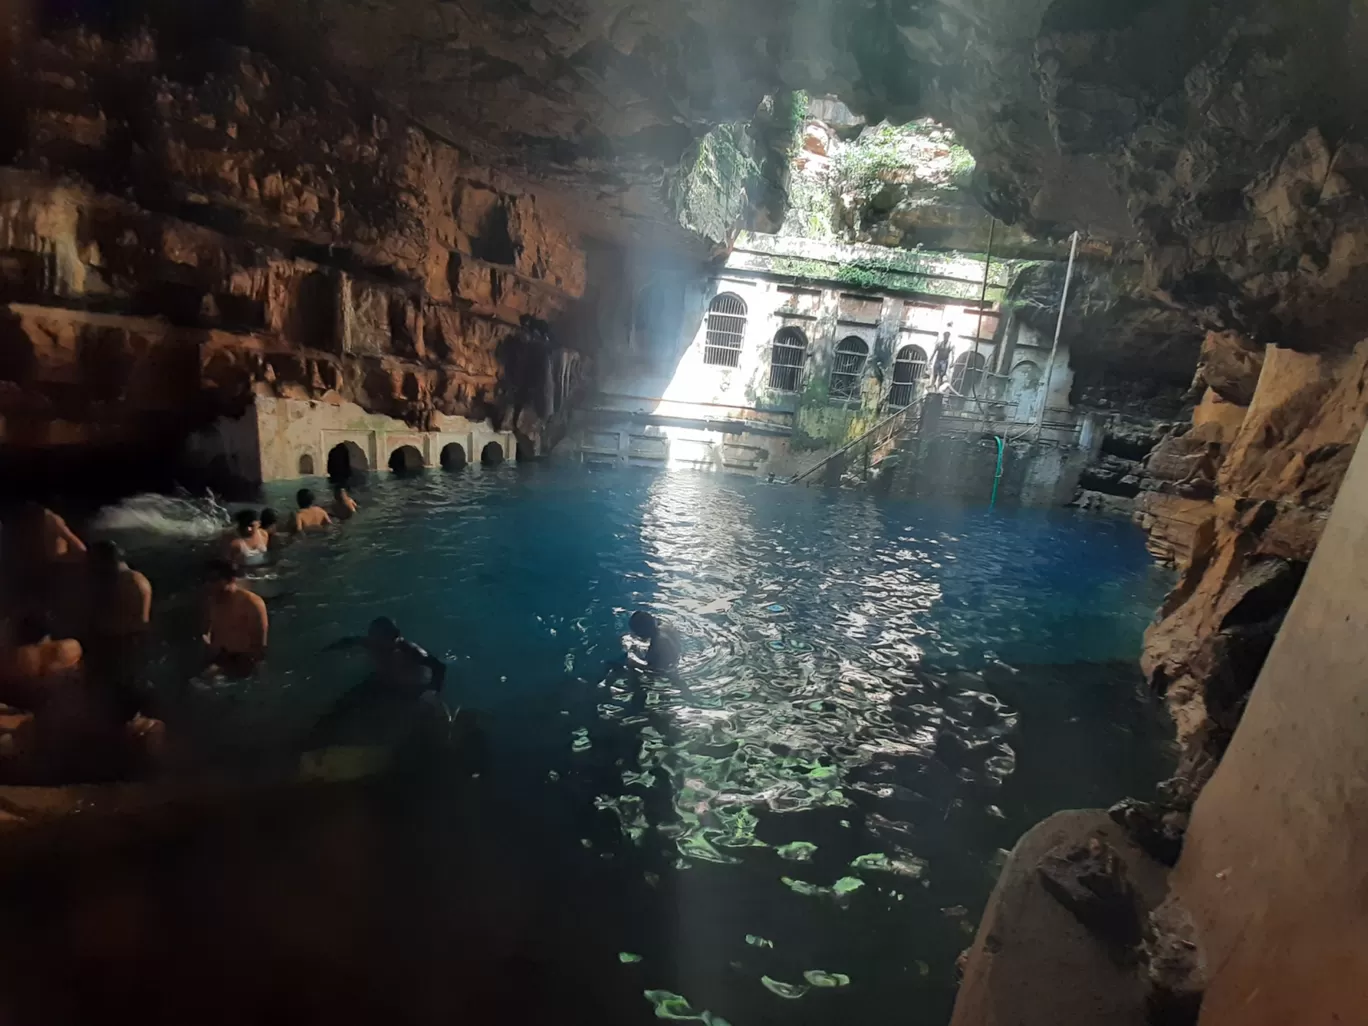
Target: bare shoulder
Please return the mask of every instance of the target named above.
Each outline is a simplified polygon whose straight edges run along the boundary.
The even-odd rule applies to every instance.
[[[246,602],[253,608],[264,616],[266,615],[267,609],[265,601],[256,593],[246,589],[242,589],[239,593],[246,597]]]
[[[130,579],[136,587],[140,594],[148,594],[152,591],[149,579],[142,573],[136,570],[129,569]]]
[[[53,642],[53,657],[54,669],[67,669],[81,662],[83,654],[81,643],[75,639],[63,639]]]

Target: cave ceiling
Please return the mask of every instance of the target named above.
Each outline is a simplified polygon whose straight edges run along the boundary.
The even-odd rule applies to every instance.
[[[1344,0],[868,0],[240,0],[229,31],[289,66],[323,68],[370,87],[428,128],[485,160],[560,191],[592,232],[682,235],[667,185],[698,139],[718,123],[751,118],[763,98],[790,88],[837,96],[872,120],[931,116],[949,125],[976,159],[973,194],[993,214],[1038,236],[1060,238],[1072,230],[1146,253],[1146,292],[1192,314],[1198,324],[1238,329],[1254,339],[1318,349],[1352,344],[1368,330],[1368,271],[1368,44],[1368,9]],[[194,35],[212,32],[207,13],[229,8],[169,4]]]

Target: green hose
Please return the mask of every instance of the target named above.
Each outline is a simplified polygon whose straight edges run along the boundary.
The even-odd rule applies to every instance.
[[[994,436],[997,446],[997,459],[991,499],[990,500],[990,509],[995,506],[996,498],[998,491],[999,484],[1003,471],[1003,460],[1005,445],[1004,439],[1000,436]]]

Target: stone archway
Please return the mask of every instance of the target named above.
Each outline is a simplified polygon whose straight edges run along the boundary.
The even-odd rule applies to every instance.
[[[491,467],[500,465],[505,460],[505,454],[502,445],[496,441],[490,441],[484,445],[481,451],[481,463],[485,466]]]
[[[298,463],[298,472],[300,477],[312,476],[316,473],[314,457],[311,453],[304,453],[300,455]]]
[[[345,482],[368,471],[369,467],[364,451],[357,443],[349,440],[335,445],[327,454],[327,475],[333,482]]]
[[[425,464],[422,454],[419,449],[411,445],[400,445],[390,455],[388,461],[389,471],[399,475],[409,475],[419,473],[424,470]]]
[[[444,470],[453,471],[462,469],[467,463],[467,458],[464,448],[458,443],[452,442],[447,444],[442,448],[439,458],[440,465]]]

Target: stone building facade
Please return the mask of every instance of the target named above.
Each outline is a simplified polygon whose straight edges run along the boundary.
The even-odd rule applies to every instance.
[[[994,263],[985,280],[985,260],[954,254],[914,254],[861,280],[850,269],[891,258],[878,247],[834,245],[746,233],[739,238],[724,266],[699,281],[663,278],[639,289],[632,346],[640,358],[606,370],[595,393],[577,413],[568,451],[582,460],[687,466],[787,477],[864,434],[885,418],[935,390],[944,394],[940,431],[1016,435],[1033,428],[1060,444],[1076,443],[1081,422],[1068,401],[1073,378],[1067,345],[1056,351],[1046,390],[1051,340],[1003,313],[1007,268]],[[945,374],[938,382],[933,372],[936,349],[943,339],[950,347]]]

